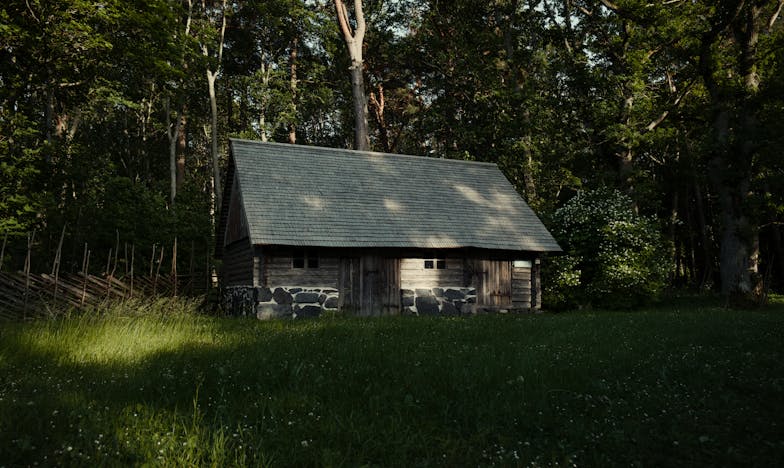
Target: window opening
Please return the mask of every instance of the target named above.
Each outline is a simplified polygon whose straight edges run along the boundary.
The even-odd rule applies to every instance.
[[[305,266],[305,252],[301,250],[299,250],[294,252],[293,256],[292,265],[293,268],[304,268]]]
[[[306,255],[307,267],[310,268],[318,268],[319,266],[319,259],[317,253],[314,251],[309,251]]]
[[[296,250],[293,254],[292,263],[292,267],[297,269],[306,267],[314,269],[319,267],[319,260],[318,253],[315,251]]]
[[[434,254],[429,252],[424,254],[424,269],[446,269],[446,262],[445,255],[441,254]]]

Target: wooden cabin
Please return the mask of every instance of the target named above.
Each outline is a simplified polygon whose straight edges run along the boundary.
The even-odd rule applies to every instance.
[[[561,251],[555,240],[495,164],[233,139],[217,237],[217,256],[222,259],[221,274],[223,304],[230,312],[262,318],[312,316],[335,311],[363,315],[406,314],[467,314],[495,310],[527,310],[541,308],[539,261],[541,253]]]

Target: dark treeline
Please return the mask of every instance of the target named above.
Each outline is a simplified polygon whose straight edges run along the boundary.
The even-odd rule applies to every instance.
[[[610,186],[630,196],[638,213],[656,220],[667,245],[669,281],[675,287],[717,290],[729,296],[753,296],[770,287],[782,289],[784,272],[784,35],[781,0],[469,0],[363,0],[367,28],[362,51],[371,148],[380,151],[496,162],[547,224],[557,209],[581,190]],[[211,251],[228,137],[345,147],[355,144],[350,59],[332,0],[105,0],[5,0],[0,11],[0,236],[9,236],[3,269],[21,269],[29,233],[35,229],[38,270],[48,268],[65,227],[62,267],[79,270],[85,243],[105,257],[118,241],[150,250],[152,245],[172,246],[174,238],[203,258]],[[355,18],[354,2],[346,2],[350,18]]]

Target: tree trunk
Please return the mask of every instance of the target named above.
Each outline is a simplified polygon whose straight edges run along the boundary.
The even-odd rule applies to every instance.
[[[177,193],[180,192],[186,176],[186,154],[187,146],[185,128],[186,128],[187,120],[184,113],[181,118],[180,129],[177,139],[178,139],[178,143],[179,151],[177,155]]]
[[[368,129],[368,109],[364,86],[362,48],[366,27],[361,0],[354,0],[354,10],[356,22],[356,28],[352,31],[349,21],[347,10],[343,0],[334,0],[339,24],[345,40],[351,61],[350,67],[355,120],[355,149],[366,151],[370,149],[370,143]]]
[[[165,104],[165,108],[167,123],[167,136],[169,144],[169,158],[170,180],[170,203],[173,208],[177,192],[177,162],[176,153],[179,133],[181,129],[182,114],[182,110],[178,110],[174,121],[171,121],[170,108],[170,101],[167,97]]]
[[[207,69],[207,77],[211,114],[211,155],[213,171],[214,186],[215,212],[220,209],[222,201],[221,179],[220,172],[220,164],[218,150],[218,135],[217,131],[218,121],[218,114],[215,87],[215,83],[218,72],[213,72]]]
[[[214,71],[208,66],[206,70],[211,116],[211,130],[210,134],[211,146],[211,160],[213,171],[212,177],[213,181],[212,187],[215,204],[214,211],[216,212],[220,209],[222,196],[220,170],[220,164],[218,152],[218,117],[217,102],[215,88],[215,83],[220,71],[224,46],[225,34],[227,23],[226,12],[227,0],[223,0],[221,5],[219,39],[216,49],[217,53],[217,64]],[[210,54],[210,49],[207,43],[203,43],[201,48],[204,56],[209,58]],[[202,8],[206,9],[206,5],[202,1]]]
[[[384,115],[385,109],[385,99],[383,86],[379,83],[378,88],[378,96],[373,92],[370,93],[369,102],[373,110],[373,116],[379,132],[379,135],[383,151],[389,153],[393,152],[389,135],[389,129]]]
[[[756,51],[759,35],[761,6],[751,2],[739,2],[735,13],[726,25],[730,30],[740,52],[735,58],[743,84],[736,87],[731,83],[726,84],[717,82],[714,75],[719,66],[713,55],[712,47],[717,39],[721,40],[719,29],[712,30],[715,34],[705,36],[700,59],[701,71],[715,111],[714,125],[714,148],[709,170],[711,182],[717,192],[722,221],[721,234],[720,264],[723,295],[729,303],[740,305],[756,303],[762,290],[758,268],[759,246],[758,242],[759,234],[758,226],[749,219],[748,201],[751,196],[752,166],[758,147],[755,136],[758,132],[757,106],[755,100],[759,86]]]
[[[367,113],[368,115],[367,100],[365,94],[363,72],[361,63],[353,63],[351,70],[352,94],[353,95],[355,119],[355,145],[357,150],[367,151],[370,150],[370,146]]]
[[[296,144],[296,124],[297,102],[297,66],[298,44],[298,38],[295,38],[292,43],[292,47],[290,53],[290,61],[289,65],[290,69],[290,85],[292,108],[292,113],[289,124],[289,131],[288,140],[290,144]]]
[[[713,274],[713,263],[711,251],[711,239],[708,233],[708,227],[706,219],[702,190],[699,183],[694,183],[695,206],[700,235],[701,250],[702,258],[701,273],[700,280],[698,285],[700,289],[704,289]]]

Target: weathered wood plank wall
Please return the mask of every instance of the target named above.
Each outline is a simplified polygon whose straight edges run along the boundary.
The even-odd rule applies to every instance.
[[[266,286],[297,286],[338,288],[338,281],[339,261],[337,257],[327,256],[318,258],[319,268],[294,268],[291,255],[272,254],[268,253],[264,257],[267,282]]]
[[[464,261],[462,257],[446,257],[446,269],[424,269],[424,258],[404,258],[400,260],[400,283],[402,288],[407,289],[414,289],[418,287],[455,286],[467,286],[464,282],[464,270],[463,265]]]
[[[531,300],[531,280],[532,276],[530,267],[513,267],[511,279],[512,283],[512,305],[516,308],[531,308],[532,305]]]
[[[477,302],[479,306],[483,306],[491,308],[506,308],[512,306],[511,269],[511,261],[507,260],[495,260],[479,259],[474,262],[474,269],[477,280]]]
[[[245,239],[237,241],[225,247],[223,257],[222,273],[224,286],[245,286],[253,284],[253,269],[254,265],[253,250],[250,244],[249,239]]]

